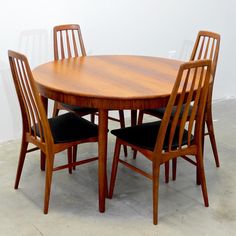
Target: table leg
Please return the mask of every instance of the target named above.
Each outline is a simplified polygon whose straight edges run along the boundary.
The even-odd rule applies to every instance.
[[[137,125],[137,110],[131,110],[131,126],[133,126]],[[136,159],[137,151],[133,149],[132,148],[133,152],[133,159]]]
[[[40,155],[40,167],[42,171],[45,171],[45,159],[46,161],[45,152],[44,154],[41,150]],[[43,103],[43,105],[45,109],[46,115],[48,112],[48,98],[41,96],[41,99]]]
[[[137,110],[131,110],[131,126],[135,126],[137,123]]]
[[[100,109],[99,110],[98,123],[99,127],[98,146],[98,153],[99,157],[98,162],[98,177],[99,197],[99,209],[100,213],[105,212],[105,199],[107,195],[107,139],[108,119],[108,110]]]

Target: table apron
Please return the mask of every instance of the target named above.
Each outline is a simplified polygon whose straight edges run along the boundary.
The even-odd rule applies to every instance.
[[[46,90],[38,84],[39,91],[41,95],[45,97],[56,101],[79,106],[92,108],[103,109],[134,109],[132,110],[141,109],[146,109],[164,107],[168,104],[169,96],[153,98],[145,98],[137,99],[139,98],[124,99],[108,98],[110,99],[104,98],[90,97],[75,95],[67,94],[63,94],[63,93],[48,89]]]

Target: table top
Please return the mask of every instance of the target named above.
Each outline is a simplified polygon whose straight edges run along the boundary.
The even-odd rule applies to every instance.
[[[141,56],[108,55],[104,56],[90,56],[67,59],[50,62],[39,66],[33,70],[33,74],[41,95],[58,101],[68,103],[75,105],[105,109],[140,109],[160,107],[166,105],[175,81],[181,61],[172,60],[164,58]]]

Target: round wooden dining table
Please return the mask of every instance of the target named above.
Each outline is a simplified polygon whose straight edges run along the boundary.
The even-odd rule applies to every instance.
[[[175,81],[181,61],[155,57],[118,55],[105,55],[103,56],[91,56],[79,57],[49,62],[36,67],[33,71],[33,75],[38,87],[40,93],[44,101],[45,107],[48,98],[61,102],[84,107],[98,108],[98,124],[99,128],[98,147],[98,169],[99,209],[100,213],[105,211],[105,201],[107,193],[107,141],[108,119],[108,110],[127,109],[131,110],[155,108],[166,106]]]

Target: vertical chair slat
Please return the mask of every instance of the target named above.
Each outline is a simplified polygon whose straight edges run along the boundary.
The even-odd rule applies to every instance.
[[[210,45],[211,38],[209,36],[207,42],[205,49],[204,57],[202,59],[206,59],[209,58],[208,56],[208,52],[209,52],[209,45]],[[210,58],[211,59],[211,58]]]
[[[77,48],[76,40],[75,37],[74,30],[72,30],[72,39],[73,41],[74,53],[77,58],[79,56]]]
[[[66,41],[68,56],[69,58],[72,57],[70,44],[70,40],[68,30],[66,30]]]
[[[64,59],[65,57],[64,47],[63,42],[64,42],[63,37],[62,31],[60,31],[59,35],[60,33],[60,44],[61,54],[61,58]]]
[[[198,55],[197,60],[198,58],[198,60],[202,58],[202,54],[204,49],[205,40],[205,36],[202,37],[201,45]]]
[[[78,36],[80,45],[81,51],[82,56],[86,56],[86,52],[83,40],[80,28],[79,26],[77,32],[78,32]]]

